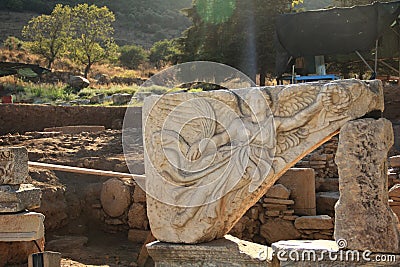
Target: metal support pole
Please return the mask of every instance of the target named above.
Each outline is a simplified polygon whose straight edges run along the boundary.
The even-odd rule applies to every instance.
[[[375,77],[377,76],[377,72],[378,60],[378,47],[379,41],[377,38],[376,42],[375,57],[375,64],[374,69]]]

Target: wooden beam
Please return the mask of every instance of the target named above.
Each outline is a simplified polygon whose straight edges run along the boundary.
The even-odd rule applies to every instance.
[[[29,161],[28,164],[30,167],[34,167],[47,169],[51,170],[67,172],[82,174],[94,175],[101,176],[111,177],[128,178],[136,180],[144,180],[146,176],[142,175],[125,173],[109,171],[94,169],[92,169],[76,167],[61,165],[51,164],[46,163],[36,162]]]

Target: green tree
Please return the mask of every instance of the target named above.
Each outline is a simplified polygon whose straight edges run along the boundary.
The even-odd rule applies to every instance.
[[[260,74],[260,85],[264,84],[266,72],[274,70],[274,53],[273,42],[275,19],[278,14],[292,11],[294,6],[302,1],[281,0],[273,1],[257,0],[231,0],[227,1],[219,0],[194,0],[193,8],[183,10],[193,23],[193,26],[186,31],[182,40],[184,57],[183,61],[198,60],[210,60],[230,65],[237,68],[245,73],[255,81],[256,73]]]
[[[176,64],[178,59],[181,54],[181,52],[177,42],[178,41],[173,39],[171,40],[164,40],[156,42],[151,48],[149,58],[151,63],[152,63],[158,68],[164,67],[165,65],[169,63]]]
[[[63,55],[66,51],[66,43],[68,45],[71,22],[71,8],[68,6],[63,6],[58,3],[50,15],[43,15],[32,18],[28,23],[28,25],[23,28],[22,33],[23,37],[27,39],[27,48],[32,52],[40,55],[47,59],[48,63],[47,67],[50,68],[55,60]]]
[[[3,46],[5,47],[9,50],[21,50],[24,43],[23,41],[14,36],[8,36],[4,42],[3,41]]]
[[[124,66],[132,69],[136,69],[138,66],[146,61],[148,57],[147,53],[143,48],[143,47],[135,45],[127,45],[120,48],[120,54],[119,59],[120,63]]]
[[[115,20],[114,14],[106,6],[102,7],[99,7],[95,5],[80,4],[72,8],[72,40],[72,50],[70,55],[77,61],[85,65],[84,74],[86,78],[93,64],[109,59],[117,56],[118,47],[115,43],[112,37],[114,30],[112,24]]]

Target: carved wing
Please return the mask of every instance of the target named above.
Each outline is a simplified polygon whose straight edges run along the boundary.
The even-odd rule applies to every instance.
[[[290,117],[301,111],[314,102],[319,92],[319,88],[315,85],[294,84],[289,86],[284,89],[278,94],[278,98],[277,105],[274,106],[274,116],[283,117]]]
[[[290,117],[292,117],[301,112],[315,102],[319,93],[320,86],[307,84],[308,85],[300,84],[296,84],[287,87],[281,91],[278,95],[278,99],[277,104],[274,108],[274,114],[277,118],[281,117],[283,119]],[[309,129],[306,127],[302,127],[299,124],[299,128],[286,132],[277,132],[277,142],[276,155],[280,155],[291,148],[296,146],[300,144],[301,140],[306,138],[309,134]]]

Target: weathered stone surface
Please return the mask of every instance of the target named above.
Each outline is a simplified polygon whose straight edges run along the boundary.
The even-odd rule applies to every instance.
[[[144,192],[140,186],[135,186],[133,197],[134,202],[138,202],[145,203],[146,201],[146,195],[145,190]]]
[[[117,217],[122,215],[128,208],[131,203],[131,193],[130,188],[126,185],[121,180],[116,178],[112,178],[103,183],[100,197],[102,206],[104,210],[109,216],[113,217]]]
[[[329,216],[327,215],[320,215],[316,216],[302,216],[297,218],[295,222],[295,227],[298,229],[333,229],[334,227],[333,223],[333,219]]]
[[[133,242],[135,243],[142,244],[144,243],[148,236],[151,232],[150,231],[134,229],[130,229],[128,233],[128,239]]]
[[[28,258],[30,254],[39,252],[39,250],[33,241],[22,241],[20,242],[0,242],[0,265],[2,266],[6,265],[7,266],[11,265],[12,266],[27,266],[25,265],[28,261]],[[45,242],[44,237],[40,239],[36,240],[36,244],[37,243],[41,251],[43,251]]]
[[[28,153],[25,147],[0,147],[0,185],[4,184],[13,185],[23,184],[28,182]]]
[[[380,81],[341,80],[327,83],[300,84],[278,87],[243,89],[228,91],[223,90],[193,94],[181,93],[153,96],[146,98],[143,110],[146,182],[148,213],[153,234],[160,241],[180,243],[199,243],[223,237],[253,204],[254,205],[283,174],[300,159],[333,136],[347,121],[360,117],[372,110],[383,109],[382,86]],[[125,151],[128,159],[130,151],[127,147]]]
[[[313,169],[309,168],[290,168],[278,181],[278,183],[281,183],[291,191],[291,198],[295,202],[293,207],[296,215],[316,215],[316,208],[315,185],[315,173]]]
[[[132,98],[132,96],[131,94],[123,93],[116,93],[118,94],[113,94],[112,97],[113,104],[118,105],[124,105],[130,102]]]
[[[400,168],[400,155],[396,155],[398,156],[393,156],[389,158],[389,163],[390,167],[396,168]]]
[[[324,214],[328,215],[332,217],[334,216],[335,205],[336,203],[339,199],[339,192],[320,192],[316,194],[317,213],[320,214]]]
[[[131,228],[147,230],[148,228],[148,221],[145,206],[142,204],[137,203],[133,203],[129,210],[128,215],[128,223]]]
[[[290,194],[291,193],[289,189],[287,189],[284,185],[280,184],[276,184],[270,188],[267,192],[265,196],[270,198],[287,199],[289,198]]]
[[[196,245],[186,244],[180,244],[164,243],[157,241],[150,243],[146,245],[149,255],[153,258],[156,267],[212,267],[216,266],[221,267],[231,267],[233,266],[242,267],[272,266],[269,261],[272,257],[272,250],[266,246],[261,245],[246,241],[241,240],[227,234],[223,239],[216,240],[206,243]]]
[[[28,241],[36,240],[40,239],[44,237],[44,215],[39,213],[33,212],[20,212],[22,213],[10,214],[2,214],[0,217],[0,242]]]
[[[340,197],[335,208],[335,231],[334,235],[336,240],[343,239],[347,240],[347,249],[368,250],[375,252],[400,253],[400,239],[397,225],[399,221],[388,205],[387,181],[387,153],[393,143],[393,134],[391,123],[385,119],[363,119],[347,123],[341,130],[338,149],[335,160],[339,168]]]
[[[41,203],[41,190],[35,187],[31,184],[22,184],[20,185],[0,185],[0,212],[5,212],[5,213],[22,211],[26,209],[30,209],[39,208]]]
[[[283,219],[278,218],[274,219],[268,219],[265,224],[262,225],[260,229],[260,235],[266,239],[269,244],[282,240],[284,240],[299,239],[301,236],[300,232],[294,227],[293,222]]]
[[[42,267],[59,267],[61,263],[61,253],[57,252],[46,251],[41,253],[36,253],[29,255],[28,262],[28,267],[36,267],[39,259],[42,263]]]
[[[81,76],[70,76],[68,83],[71,87],[78,89],[82,89],[88,87],[90,84],[89,80]]]
[[[289,199],[280,199],[268,198],[264,198],[264,203],[274,204],[289,205],[293,205],[294,203],[294,201]]]

